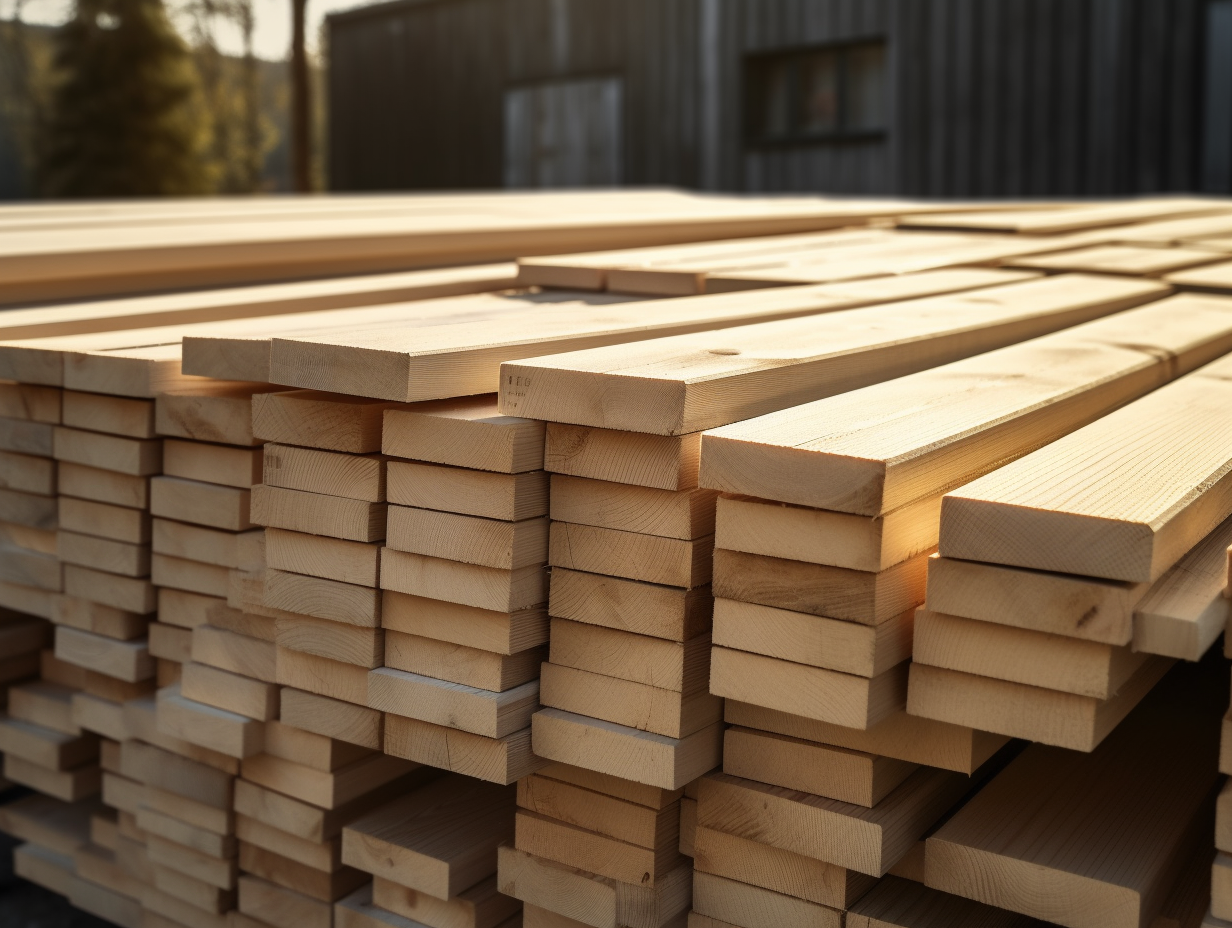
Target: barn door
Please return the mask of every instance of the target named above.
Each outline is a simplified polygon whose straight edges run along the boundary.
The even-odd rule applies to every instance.
[[[504,180],[506,188],[614,186],[621,182],[622,123],[622,82],[618,77],[579,80],[557,81],[506,90],[504,104]]]

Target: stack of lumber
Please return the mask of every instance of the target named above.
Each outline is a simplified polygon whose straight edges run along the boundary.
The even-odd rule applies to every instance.
[[[938,555],[929,566],[928,605],[918,619],[908,709],[915,714],[1086,751],[1096,746],[1161,677],[1174,656],[1196,660],[1224,628],[1226,551],[1232,540],[1232,506],[1220,489],[1232,467],[1232,433],[1219,414],[1232,363],[1217,360],[1006,466],[948,493],[942,505]]]
[[[496,890],[497,851],[512,835],[513,789],[420,767],[417,782],[405,784],[397,798],[348,823],[342,832],[342,861],[370,881],[334,906],[334,924],[340,928],[395,928],[465,926],[476,928],[519,928],[523,923],[519,901]]]
[[[3,768],[0,772],[0,790],[15,783],[25,785],[67,801],[74,799],[73,782],[93,780],[96,793],[98,785],[98,738],[84,732],[73,723],[71,701],[74,689],[70,686],[38,679],[42,666],[59,664],[51,651],[52,629],[48,622],[40,618],[0,609],[0,752],[3,756]],[[65,668],[75,678],[74,668]]]
[[[499,414],[492,394],[386,409],[382,445],[386,470],[387,526],[380,567],[381,621],[385,636],[384,667],[369,675],[368,705],[384,713],[385,752],[507,786],[539,765],[530,750],[530,717],[540,704],[540,665],[547,655],[548,476],[543,469],[544,424]]]
[[[40,795],[0,809],[0,827],[21,837],[20,872],[123,928],[770,928],[835,925],[1195,928],[1207,906],[1212,843],[1231,855],[1214,754],[1227,666],[1207,651],[1227,622],[1226,573],[1232,526],[1226,396],[1232,340],[1229,203],[1189,199],[940,211],[920,204],[727,201],[655,193],[482,200],[468,196],[0,211],[0,266],[15,272],[0,302],[79,295],[103,300],[8,311],[0,321],[1,491],[0,605],[58,624],[55,653],[36,618],[9,618],[30,643],[0,739]],[[1232,911],[1232,855],[1215,861],[1211,919]],[[557,252],[565,247],[607,250],[437,271],[409,267]]]

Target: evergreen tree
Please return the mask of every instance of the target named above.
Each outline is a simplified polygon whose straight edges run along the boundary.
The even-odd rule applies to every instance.
[[[198,78],[188,50],[169,22],[162,0],[76,0],[75,16],[58,31],[56,61],[59,80],[54,95],[43,176],[48,195],[66,197],[181,196],[208,192],[212,185],[207,160],[202,157],[209,135],[208,117],[200,104]]]

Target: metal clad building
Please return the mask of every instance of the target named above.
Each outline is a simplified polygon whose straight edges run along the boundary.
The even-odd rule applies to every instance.
[[[1179,190],[1232,191],[1232,0],[398,0],[329,17],[330,173],[334,190],[365,190],[649,184],[736,191],[814,191],[931,196],[1107,195]]]

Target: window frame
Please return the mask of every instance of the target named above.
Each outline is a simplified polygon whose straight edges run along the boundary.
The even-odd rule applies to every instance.
[[[886,140],[890,130],[888,105],[886,125],[878,128],[846,129],[849,105],[849,55],[853,49],[879,45],[885,57],[886,95],[890,93],[888,84],[890,43],[885,35],[870,35],[836,41],[788,46],[750,52],[743,56],[741,74],[743,89],[743,134],[746,148],[776,148],[829,143],[854,143]],[[766,134],[764,128],[769,110],[766,90],[770,68],[780,61],[790,66],[789,89],[789,112],[794,123],[799,119],[803,83],[802,74],[804,64],[810,56],[825,52],[836,52],[838,63],[836,72],[838,111],[838,129],[819,131],[804,131],[794,124],[785,135],[773,136]]]

